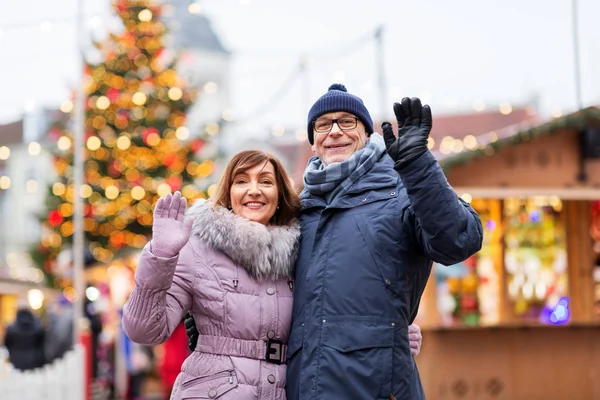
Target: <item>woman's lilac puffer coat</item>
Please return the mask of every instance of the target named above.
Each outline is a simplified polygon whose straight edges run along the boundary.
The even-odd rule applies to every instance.
[[[191,239],[177,257],[165,258],[153,256],[149,244],[143,249],[135,275],[135,286],[124,308],[122,321],[124,330],[130,339],[141,344],[154,345],[165,342],[189,309],[194,317],[200,334],[196,350],[187,358],[175,383],[171,399],[219,399],[224,400],[285,399],[286,355],[292,308],[293,283],[291,278],[298,251],[299,227],[295,224],[291,226],[265,226],[238,216],[226,209],[214,206],[202,199],[189,208],[187,215],[195,218]]]

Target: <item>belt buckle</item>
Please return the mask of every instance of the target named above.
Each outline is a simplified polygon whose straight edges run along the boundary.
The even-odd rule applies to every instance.
[[[265,361],[279,365],[282,364],[283,351],[283,342],[273,339],[266,339]]]

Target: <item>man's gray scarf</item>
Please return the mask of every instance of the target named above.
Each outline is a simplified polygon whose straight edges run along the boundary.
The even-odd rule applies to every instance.
[[[366,146],[362,149],[355,152],[345,161],[324,166],[322,162],[317,156],[313,156],[309,161],[304,174],[304,184],[305,188],[310,194],[324,197],[329,205],[339,195],[344,193],[356,182],[372,168],[375,164],[385,153],[385,144],[382,136],[377,133],[373,133],[370,138]]]

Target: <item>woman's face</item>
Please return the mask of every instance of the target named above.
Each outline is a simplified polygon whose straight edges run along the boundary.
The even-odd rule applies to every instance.
[[[232,184],[230,190],[231,207],[233,212],[238,215],[267,226],[276,211],[278,206],[279,191],[277,187],[275,172],[273,164],[268,161],[265,163],[260,163],[244,171],[240,172],[233,177]]]

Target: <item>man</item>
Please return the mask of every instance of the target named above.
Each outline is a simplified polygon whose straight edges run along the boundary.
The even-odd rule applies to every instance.
[[[9,355],[9,360],[15,369],[23,371],[41,368],[45,362],[44,344],[45,334],[40,322],[33,314],[26,303],[21,302],[18,307],[15,322],[7,327],[4,343]]]
[[[45,335],[45,346],[46,362],[50,363],[57,359],[62,358],[68,351],[72,349],[73,343],[73,305],[61,294],[54,302],[49,305],[48,310],[48,319],[49,323]]]
[[[407,329],[416,317],[420,300],[434,261],[447,266],[464,260],[482,248],[482,227],[479,217],[470,206],[457,197],[427,146],[432,120],[430,108],[415,98],[405,98],[393,105],[399,128],[397,139],[388,121],[382,125],[384,138],[374,132],[372,119],[361,99],[348,93],[344,85],[334,84],[311,108],[308,115],[308,138],[316,155],[309,162],[305,172],[301,219],[302,232],[299,257],[296,264],[292,326],[288,343],[287,400],[330,399],[425,399],[417,368],[411,356]]]

